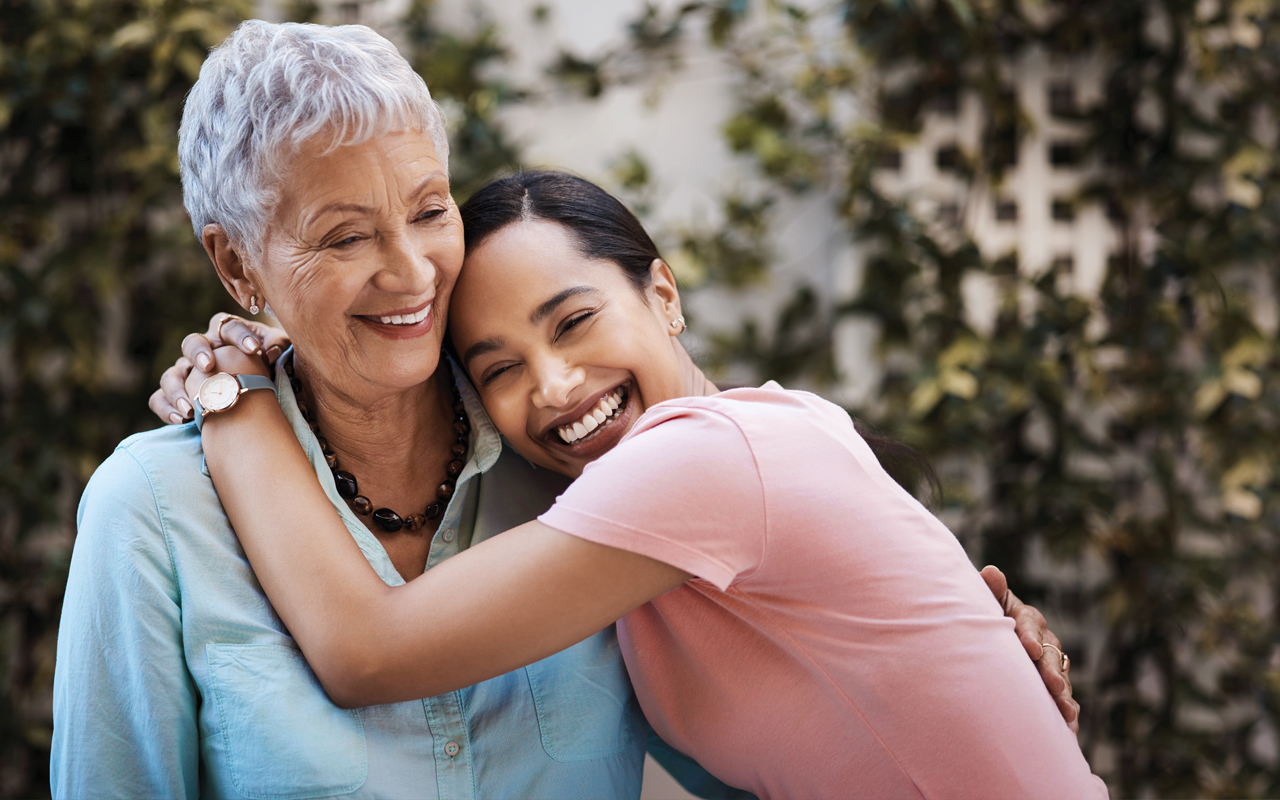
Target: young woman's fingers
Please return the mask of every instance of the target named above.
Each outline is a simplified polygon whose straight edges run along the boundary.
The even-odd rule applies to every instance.
[[[192,418],[194,408],[185,388],[185,382],[188,375],[192,370],[192,364],[186,357],[182,357],[162,374],[160,382],[160,390],[165,395],[167,403],[180,413],[184,420]]]
[[[256,321],[250,321],[250,328],[260,340],[264,351],[269,351],[276,347],[282,352],[291,345],[291,339],[282,329]]]
[[[246,354],[252,354],[259,353],[262,349],[262,339],[252,326],[259,326],[261,323],[253,323],[235,316],[225,314],[220,317],[215,317],[217,325],[211,328],[213,335],[210,339],[214,346],[228,345],[236,347]]]
[[[166,424],[180,424],[184,421],[183,416],[176,408],[169,403],[163,389],[157,389],[150,397],[148,403],[149,408]]]
[[[207,336],[199,333],[192,333],[183,338],[181,345],[183,356],[204,371],[211,371],[215,363],[213,353],[213,346]]]

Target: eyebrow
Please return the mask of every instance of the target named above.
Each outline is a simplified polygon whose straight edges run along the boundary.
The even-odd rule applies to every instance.
[[[499,350],[505,346],[505,340],[499,338],[482,340],[468,348],[463,356],[464,368],[470,371],[470,364],[474,359],[486,354]]]
[[[552,313],[563,303],[573,297],[584,294],[593,294],[597,291],[593,287],[583,285],[565,289],[540,305],[530,316],[530,323],[535,325],[541,322]]]
[[[369,215],[375,211],[372,207],[351,203],[335,202],[327,205],[308,217],[304,225],[309,226],[326,215],[336,212],[346,212]],[[411,194],[412,202],[416,202],[429,192],[430,185],[443,179],[447,188],[447,177],[443,171],[436,171],[425,176]]]

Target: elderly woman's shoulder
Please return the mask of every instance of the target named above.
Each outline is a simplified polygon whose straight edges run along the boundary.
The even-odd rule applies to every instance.
[[[133,516],[153,509],[158,516],[167,511],[180,510],[206,492],[213,495],[212,483],[204,466],[200,437],[193,424],[161,428],[132,435],[121,442],[110,456],[95,470],[82,495],[78,515],[78,527],[84,528],[98,517],[124,513]]]

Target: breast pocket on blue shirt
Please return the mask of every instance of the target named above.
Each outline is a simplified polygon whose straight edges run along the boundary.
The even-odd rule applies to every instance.
[[[339,708],[330,701],[299,651],[286,646],[243,644],[209,644],[207,654],[210,676],[233,785],[243,796],[265,800],[296,800],[349,793],[363,785],[367,776],[367,757],[363,727],[357,712]]]
[[[564,651],[527,667],[526,671],[532,692],[543,748],[551,758],[563,762],[593,760],[617,755],[631,744],[635,737],[631,718],[633,691],[619,651],[616,636],[611,628]]]

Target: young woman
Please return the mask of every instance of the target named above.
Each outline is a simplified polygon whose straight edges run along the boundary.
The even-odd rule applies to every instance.
[[[718,393],[686,367],[675,337],[685,328],[674,278],[641,226],[619,202],[585,181],[558,173],[531,173],[496,181],[463,207],[467,257],[451,305],[450,332],[459,358],[499,432],[530,462],[577,479],[540,519],[473,546],[402,587],[389,587],[373,572],[330,505],[274,398],[251,391],[232,412],[207,417],[203,449],[219,495],[266,592],[333,700],[343,706],[369,705],[440,694],[501,674],[572,646],[617,619],[624,657],[645,714],[661,737],[724,781],[764,797],[1105,797],[1001,608],[950,532],[886,474],[843,410],[811,394],[766,386]],[[217,352],[220,366],[261,373],[263,365],[228,348]],[[339,473],[339,491],[356,498],[359,476]],[[186,386],[192,397],[209,374],[194,370]]]

